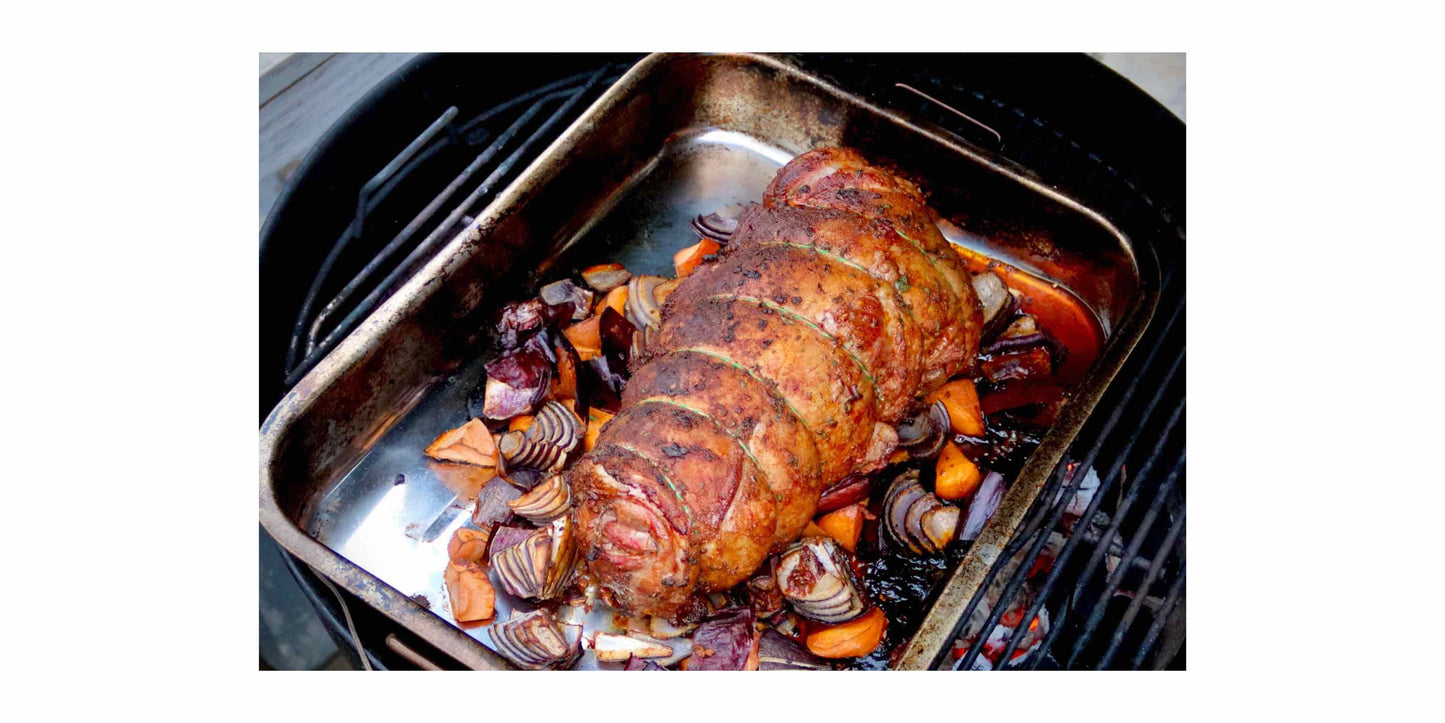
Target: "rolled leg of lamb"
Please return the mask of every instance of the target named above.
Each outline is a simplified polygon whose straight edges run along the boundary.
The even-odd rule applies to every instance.
[[[971,363],[978,349],[982,315],[967,272],[940,232],[919,188],[845,149],[829,148],[805,152],[781,169],[759,205],[747,208],[725,252],[681,282],[666,301],[660,326],[634,364],[618,413],[602,431],[594,448],[570,470],[576,529],[589,574],[624,611],[674,617],[687,613],[698,592],[724,590],[748,578],[768,556],[796,540],[814,513],[822,489],[849,474],[873,471],[884,465],[898,443],[894,424],[921,406],[921,399]]]

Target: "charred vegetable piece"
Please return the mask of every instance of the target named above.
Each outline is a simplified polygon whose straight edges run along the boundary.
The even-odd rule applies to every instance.
[[[982,306],[984,322],[981,337],[986,341],[992,339],[1005,329],[1017,308],[1017,300],[1000,277],[992,272],[983,272],[972,277],[972,284]]]
[[[676,278],[684,278],[689,275],[704,262],[707,257],[717,253],[720,247],[717,242],[709,238],[704,238],[697,243],[675,253],[673,259],[676,272]]]
[[[484,484],[478,494],[471,522],[479,527],[498,524],[511,517],[509,503],[521,496],[521,492],[500,477],[495,477]]]
[[[962,541],[971,541],[977,538],[986,523],[996,510],[1005,490],[1003,476],[997,472],[990,471],[984,477],[976,494],[970,504],[958,537]]]
[[[1035,346],[1025,350],[997,356],[982,363],[981,367],[986,377],[991,381],[996,383],[1010,380],[1046,377],[1052,373],[1052,355],[1048,349],[1040,346]]]
[[[617,371],[626,369],[631,355],[631,350],[636,329],[633,324],[610,308],[604,308],[599,315],[599,331],[601,339],[601,347],[603,354]]]
[[[546,356],[531,349],[520,349],[494,360],[486,365],[486,379],[484,412],[487,419],[504,420],[520,415],[531,413],[542,401],[549,390],[552,373],[552,363]]]
[[[547,524],[566,514],[570,507],[571,497],[567,482],[559,475],[553,475],[518,498],[508,503],[509,508],[516,514],[539,526]]]
[[[565,335],[556,338],[554,343],[557,359],[555,366],[555,373],[551,389],[551,394],[554,399],[565,402],[569,400],[579,402],[586,401],[580,394],[578,372],[581,362],[580,356]]]
[[[759,642],[759,670],[826,670],[831,669],[827,661],[813,654],[800,644],[770,627],[762,631]]]
[[[990,416],[1003,411],[1031,405],[1051,405],[1061,403],[1064,398],[1064,389],[1056,384],[1034,383],[1010,383],[1002,385],[982,398],[981,405],[983,412]]]
[[[880,608],[873,608],[868,613],[853,621],[818,630],[807,636],[806,643],[808,650],[814,654],[824,658],[844,658],[865,656],[874,651],[882,640],[888,621]]]
[[[816,521],[818,525],[849,552],[855,552],[858,541],[861,537],[865,511],[865,505],[861,503],[856,503],[821,516]]]
[[[581,271],[581,275],[585,283],[600,293],[606,293],[624,285],[631,278],[631,274],[621,264],[610,263],[592,266]]]
[[[581,654],[581,627],[559,624],[547,609],[540,609],[527,613],[519,613],[515,610],[507,621],[493,624],[488,631],[496,651],[521,668],[533,670],[567,667],[573,664]]]
[[[465,565],[485,559],[488,545],[493,530],[488,526],[481,529],[463,527],[456,530],[448,544],[448,555],[450,562]]]
[[[591,311],[594,295],[592,291],[578,286],[568,279],[564,279],[542,286],[538,298],[552,310],[553,321],[580,320],[586,318]]]
[[[472,419],[460,427],[445,432],[436,438],[425,450],[425,454],[438,460],[464,463],[479,466],[495,467],[497,463],[497,450],[490,432],[481,419]]]
[[[692,638],[693,652],[687,663],[687,670],[744,670],[750,657],[754,656],[758,639],[754,630],[752,611],[747,608],[731,608],[720,611],[699,625]]]
[[[874,485],[874,478],[868,475],[854,474],[846,477],[825,489],[820,498],[817,508],[817,512],[830,512],[866,499],[869,495]]]
[[[977,465],[966,457],[957,445],[949,441],[937,460],[934,493],[941,499],[951,501],[966,500],[972,497],[977,490],[982,479],[982,474]]]
[[[957,433],[975,437],[982,436],[986,433],[983,414],[975,385],[971,380],[959,379],[947,383],[929,398],[943,404],[947,412],[952,430]]]
[[[805,617],[829,624],[843,622],[857,617],[865,612],[867,605],[853,572],[850,557],[833,539],[826,537],[810,537],[799,541],[782,553],[773,571],[779,590],[797,612]]]
[[[494,616],[495,591],[488,578],[485,568],[473,562],[464,564],[453,561],[448,564],[444,574],[444,578],[450,601],[453,617],[459,622],[474,622],[488,619]]]

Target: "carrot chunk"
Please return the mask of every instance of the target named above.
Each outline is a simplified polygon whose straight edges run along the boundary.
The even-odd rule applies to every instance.
[[[845,623],[820,629],[808,635],[806,639],[806,647],[816,655],[826,658],[843,658],[864,656],[874,651],[882,640],[887,624],[887,620],[881,609],[875,607],[858,619]]]
[[[965,379],[959,379],[946,384],[929,397],[929,401],[942,401],[948,413],[951,428],[955,433],[971,436],[983,436],[986,432],[978,395],[973,381]]]
[[[584,435],[583,444],[584,452],[589,452],[595,447],[597,439],[603,426],[614,416],[603,410],[593,408],[588,410],[588,417],[587,428]]]
[[[960,448],[954,442],[948,442],[940,454],[936,464],[935,495],[941,499],[953,501],[971,498],[981,485],[982,475],[977,465],[966,457]]]
[[[855,551],[857,543],[861,536],[864,519],[864,503],[855,503],[826,514],[817,519],[818,526],[850,552]]]
[[[682,278],[687,276],[695,270],[703,261],[705,257],[716,253],[721,248],[716,242],[710,239],[704,238],[697,243],[674,253],[674,262],[677,278]]]
[[[600,356],[601,351],[600,316],[594,316],[570,326],[563,330],[564,334],[576,350],[580,359],[586,361]]]
[[[531,426],[534,419],[533,415],[520,415],[509,420],[508,431],[524,431]]]
[[[619,314],[625,315],[625,304],[628,297],[628,287],[624,285],[613,289],[606,294],[599,302],[596,308],[596,312],[600,313],[603,308],[611,308]]]

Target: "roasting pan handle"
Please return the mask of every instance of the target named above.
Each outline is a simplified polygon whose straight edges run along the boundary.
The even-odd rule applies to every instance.
[[[1003,146],[1003,135],[992,127],[937,98],[908,84],[900,82],[894,82],[894,88],[903,92],[922,99],[966,121],[974,129],[984,131],[987,135],[982,138],[992,137],[991,146],[993,150],[1001,150]],[[980,145],[977,140],[966,138],[960,134],[945,128],[941,128],[952,135],[975,145]],[[931,122],[930,126],[939,127]]]
[[[388,648],[410,662],[424,670],[444,670],[442,667],[432,662],[423,655],[404,643],[394,634],[389,633],[385,639],[385,643]]]

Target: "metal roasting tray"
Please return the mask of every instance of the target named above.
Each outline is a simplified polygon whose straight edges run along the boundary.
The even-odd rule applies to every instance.
[[[672,274],[671,253],[694,240],[687,221],[731,203],[757,202],[778,167],[801,151],[824,145],[848,145],[905,173],[924,186],[947,237],[1069,290],[1094,312],[1106,338],[1099,360],[1016,478],[991,522],[952,572],[896,667],[925,669],[946,648],[955,622],[1142,332],[1157,298],[1158,268],[1151,249],[1136,247],[1103,217],[1042,184],[1014,165],[827,82],[789,60],[764,55],[662,55],[644,58],[603,95],[470,224],[291,390],[262,424],[260,446],[260,520],[269,533],[297,558],[461,664],[481,670],[512,667],[486,647],[486,626],[459,627],[451,620],[441,579],[449,536],[470,518],[470,500],[480,482],[453,466],[430,463],[420,451],[436,435],[466,420],[465,396],[479,380],[489,318],[500,305],[533,292],[536,279],[602,261],[619,260],[635,273]],[[586,621],[592,630],[612,625],[604,607]],[[519,604],[498,590],[498,616]],[[600,667],[588,653],[579,667]]]

